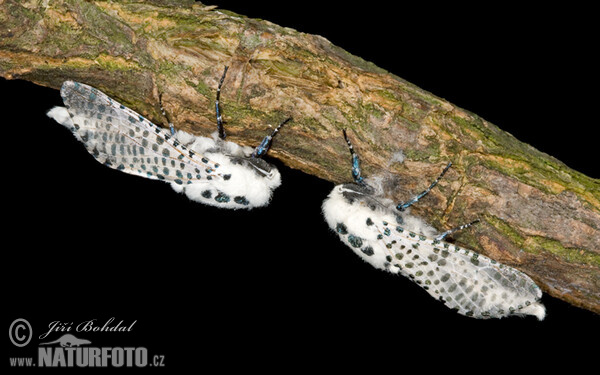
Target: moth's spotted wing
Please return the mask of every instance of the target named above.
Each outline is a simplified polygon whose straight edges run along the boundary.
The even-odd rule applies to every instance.
[[[167,132],[152,123],[134,111],[124,106],[93,87],[72,81],[65,81],[61,89],[61,95],[72,121],[72,130],[76,137],[85,145],[87,150],[101,163],[124,172],[149,178],[171,182],[181,185],[189,184],[202,180],[222,179],[223,175],[216,171],[219,165],[198,154],[182,145]]]
[[[389,271],[407,276],[426,290],[432,296],[442,301],[450,308],[455,309],[461,314],[480,318],[499,317],[515,314],[531,314],[543,317],[544,307],[537,302],[541,297],[541,290],[528,276],[517,270],[470,250],[459,247],[449,243],[428,238],[387,222],[376,222],[368,223],[376,233],[375,246],[386,255],[384,265]]]

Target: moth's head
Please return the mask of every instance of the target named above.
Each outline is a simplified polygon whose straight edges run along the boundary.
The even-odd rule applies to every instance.
[[[356,196],[370,196],[375,193],[375,189],[366,183],[362,182],[363,183],[347,183],[337,186],[341,194],[346,198]]]
[[[352,205],[356,204],[368,207],[372,210],[383,207],[379,201],[375,197],[375,189],[369,185],[363,182],[359,183],[349,183],[338,185],[334,188],[333,195],[337,196],[347,204]]]
[[[257,174],[268,179],[272,179],[276,180],[281,177],[276,167],[267,162],[262,159],[271,147],[272,140],[278,133],[281,128],[288,122],[293,119],[290,117],[283,121],[275,128],[271,134],[266,136],[253,152],[245,157],[240,162],[248,167],[253,169]]]
[[[278,173],[277,168],[264,160],[260,158],[252,157],[231,157],[232,162],[235,164],[239,164],[251,169],[260,176],[270,179],[274,177]]]
[[[269,178],[272,178],[275,171],[276,171],[276,167],[275,167],[261,158],[256,158],[250,157],[252,158],[246,158],[247,165],[254,169],[259,175]]]

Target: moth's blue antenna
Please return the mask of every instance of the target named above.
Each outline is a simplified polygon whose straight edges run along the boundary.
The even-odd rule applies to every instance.
[[[159,96],[159,103],[160,109],[163,115],[166,119],[168,123],[170,130],[172,136],[175,136],[175,131],[174,126],[162,105],[162,93],[160,93]]]
[[[467,224],[462,225],[449,230],[441,234],[434,239],[440,241],[442,240],[449,235],[458,231],[469,227],[481,221],[477,219]]]
[[[406,210],[409,207],[418,201],[430,192],[432,188],[436,186],[441,178],[444,176],[448,169],[452,166],[452,162],[449,162],[442,172],[430,186],[424,191],[418,194],[405,203],[400,203],[396,206],[397,210],[402,211]]]
[[[261,158],[267,153],[270,148],[273,139],[283,125],[292,120],[293,118],[289,117],[279,124],[270,135],[267,135],[257,147],[251,155],[251,157],[256,158]]]
[[[361,176],[359,160],[358,155],[354,152],[353,147],[348,137],[345,129],[343,129],[343,133],[345,140],[348,145],[352,158],[352,175],[355,182],[361,184],[363,183],[363,177]]]
[[[222,117],[220,112],[220,108],[219,104],[220,100],[220,96],[221,88],[223,84],[228,68],[228,66],[225,66],[223,74],[220,80],[218,85],[215,104],[217,124],[218,128],[218,134],[220,139],[224,139],[226,138],[226,134],[224,130]]]

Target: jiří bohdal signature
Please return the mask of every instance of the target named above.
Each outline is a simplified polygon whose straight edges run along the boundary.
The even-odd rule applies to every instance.
[[[130,332],[137,321],[135,320],[128,324],[124,320],[120,320],[118,323],[114,324],[116,318],[112,317],[102,324],[96,319],[92,319],[83,321],[75,325],[74,322],[69,322],[53,321],[47,326],[49,327],[48,331],[40,335],[39,340],[44,339],[53,332],[121,332]]]

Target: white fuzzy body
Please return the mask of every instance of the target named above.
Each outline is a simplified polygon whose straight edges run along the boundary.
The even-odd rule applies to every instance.
[[[130,109],[113,100],[98,90],[84,84],[68,81],[62,85],[61,94],[66,107],[53,107],[47,115],[71,130],[74,135],[99,162],[124,172],[170,183],[174,190],[185,193],[191,200],[222,208],[245,209],[267,205],[271,198],[273,190],[281,184],[281,176],[276,168],[263,162],[269,168],[261,172],[250,162],[252,149],[219,139],[214,133],[212,138],[197,137],[182,131],[177,132],[174,137]]]
[[[231,157],[249,158],[253,151],[251,147],[244,147],[232,142],[220,140],[216,132],[212,134],[212,138],[197,137],[182,131],[178,131],[175,136],[184,144],[189,144],[189,148],[220,164],[220,170],[225,170],[232,175],[229,180],[215,179],[208,184],[204,183],[197,183],[181,186],[171,182],[173,190],[183,191],[190,199],[219,207],[234,208],[248,208],[264,206],[268,204],[272,196],[272,191],[281,185],[281,176],[278,170],[274,167],[268,176],[259,175],[253,168],[233,163]],[[223,203],[216,203],[213,198],[207,199],[202,194],[208,189],[213,192],[212,197],[217,196],[220,191],[232,197],[245,197],[251,204],[242,207],[234,201]]]
[[[390,201],[377,197],[381,205],[370,207],[367,200],[355,199],[351,201],[344,196],[344,185],[337,185],[322,205],[324,217],[330,228],[337,232],[341,240],[366,262],[377,268],[408,277],[425,289],[432,296],[464,315],[480,318],[498,318],[510,315],[534,315],[541,320],[545,315],[545,308],[538,302],[542,292],[528,276],[512,268],[498,263],[471,250],[460,248],[447,242],[435,240],[435,230],[419,219],[406,214],[400,216],[390,207]]]

